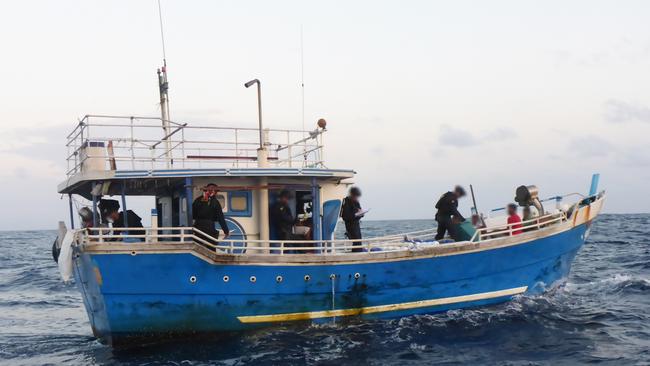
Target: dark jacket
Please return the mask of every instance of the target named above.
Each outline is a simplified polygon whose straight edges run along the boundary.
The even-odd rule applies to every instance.
[[[279,240],[288,240],[292,238],[293,226],[295,221],[290,209],[289,206],[278,201],[279,202],[274,203],[270,209],[270,222],[279,237]]]
[[[205,201],[202,195],[194,200],[192,207],[192,214],[194,221],[194,226],[200,230],[212,236],[218,236],[218,232],[214,227],[215,222],[218,222],[224,233],[224,234],[229,235],[229,230],[225,218],[222,207],[219,202],[214,196]]]
[[[345,224],[346,232],[348,239],[360,239],[363,237],[361,236],[360,221],[361,217],[355,215],[361,208],[359,201],[354,201],[347,196],[343,201],[341,209],[341,216]]]
[[[458,208],[458,200],[453,192],[447,192],[441,196],[437,203],[436,202],[435,208],[438,210],[436,214],[436,220],[446,220],[453,216],[463,221],[464,217],[459,213]]]
[[[113,222],[114,234],[119,235],[122,231],[117,228],[123,227],[138,228],[143,227],[142,220],[138,215],[131,210],[127,210],[126,214],[127,220],[124,220],[124,211],[120,212],[117,220]],[[144,235],[146,231],[134,230],[130,230],[124,232],[129,235]],[[144,238],[139,238],[140,240],[144,240]]]

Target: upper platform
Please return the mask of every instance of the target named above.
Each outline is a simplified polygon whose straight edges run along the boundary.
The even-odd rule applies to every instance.
[[[264,129],[261,134],[258,128],[203,126],[164,120],[154,117],[85,115],[67,137],[67,179],[58,186],[59,193],[69,193],[84,182],[96,180],[207,176],[237,176],[241,177],[264,176],[272,177],[297,176],[346,179],[355,175],[352,170],[327,169],[324,160],[324,144],[325,122],[312,131],[282,129]],[[268,153],[267,161],[262,164],[258,161],[258,151],[262,146]],[[260,137],[264,143],[260,147]]]

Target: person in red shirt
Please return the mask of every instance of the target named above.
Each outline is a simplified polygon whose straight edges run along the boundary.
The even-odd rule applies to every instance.
[[[521,219],[517,213],[517,205],[512,203],[507,205],[507,209],[508,217],[507,221],[508,225],[512,227],[513,230],[511,235],[517,235],[523,232],[522,228]]]

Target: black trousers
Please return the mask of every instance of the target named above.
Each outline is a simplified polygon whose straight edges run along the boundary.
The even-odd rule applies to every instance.
[[[346,235],[348,239],[353,240],[362,239],[361,229],[358,220],[350,222],[345,222],[346,230]],[[362,242],[353,242],[354,249],[352,249],[352,252],[363,252],[362,246]]]
[[[435,219],[438,223],[437,233],[434,240],[440,240],[444,238],[446,232],[448,232],[450,237],[456,240],[457,236],[455,224],[454,226],[451,216],[440,216]]]

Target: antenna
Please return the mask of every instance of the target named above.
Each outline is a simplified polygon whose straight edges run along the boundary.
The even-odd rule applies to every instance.
[[[305,100],[304,77],[304,58],[303,35],[303,27],[301,23],[300,30],[300,58],[301,80],[301,85],[302,107],[302,130],[305,131]]]
[[[157,0],[158,7],[159,19],[161,38],[162,47],[163,59],[163,65],[166,66],[166,56],[165,43],[164,34],[163,23],[160,0]]]

